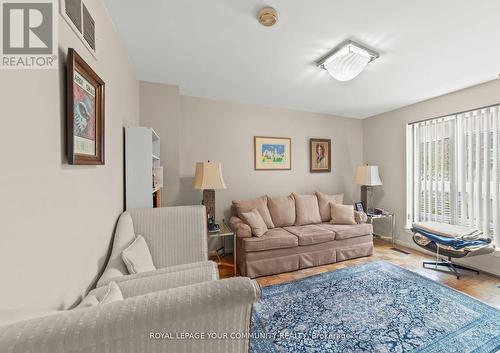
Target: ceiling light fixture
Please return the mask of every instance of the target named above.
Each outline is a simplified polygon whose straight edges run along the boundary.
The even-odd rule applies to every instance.
[[[274,8],[270,7],[264,7],[259,11],[258,16],[259,23],[264,26],[269,27],[274,25],[278,20],[278,14],[276,10]]]
[[[332,77],[339,81],[347,81],[351,80],[360,74],[366,67],[369,63],[379,57],[378,53],[350,40],[346,40],[318,61],[317,65],[328,72]]]

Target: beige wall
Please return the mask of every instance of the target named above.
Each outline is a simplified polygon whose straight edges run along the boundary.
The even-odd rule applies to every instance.
[[[384,207],[395,212],[397,217],[397,225],[398,233],[402,242],[413,245],[408,233],[404,231],[406,212],[406,125],[419,120],[441,116],[492,104],[500,103],[500,80],[495,80],[487,83],[469,88],[369,118],[363,120],[364,141],[363,150],[364,162],[378,165],[383,185],[376,192],[376,202],[378,206]],[[500,275],[500,258],[492,255],[475,258],[465,261],[471,265],[492,273]],[[388,231],[380,227],[379,232]]]
[[[166,171],[162,202],[166,205],[199,203],[202,196],[200,191],[193,190],[191,185],[194,174],[194,168],[197,161],[210,160],[221,161],[227,190],[216,190],[216,210],[217,218],[227,217],[232,199],[257,197],[264,194],[277,195],[285,195],[291,192],[309,193],[319,190],[329,193],[338,192],[345,192],[347,202],[357,201],[359,197],[359,188],[353,184],[353,177],[356,166],[362,162],[362,124],[360,120],[341,118],[327,115],[294,111],[284,109],[268,108],[247,104],[227,102],[179,95],[176,87],[164,85],[141,82],[140,88],[141,104],[141,125],[153,126],[162,139],[162,158]],[[292,137],[292,171],[254,171],[253,139],[255,135]],[[332,172],[313,174],[309,173],[309,141],[310,137],[332,138]],[[170,139],[178,142],[178,148],[174,145],[168,148],[163,147],[171,143]],[[178,173],[168,170],[170,164],[175,169],[178,158]]]
[[[2,283],[0,294],[0,310],[22,307],[37,307],[51,309],[69,307],[87,290],[103,266],[117,218],[123,207],[123,125],[138,125],[138,84],[103,2],[99,0],[87,0],[86,5],[95,18],[97,30],[98,60],[94,60],[63,19],[59,16],[59,37],[60,55],[66,56],[68,46],[75,48],[106,83],[106,164],[102,166],[68,166],[65,155],[65,72],[63,66],[66,59],[62,56],[59,70],[11,71],[0,70],[0,97],[1,105],[0,128],[0,217],[1,223],[0,246],[0,276]]]

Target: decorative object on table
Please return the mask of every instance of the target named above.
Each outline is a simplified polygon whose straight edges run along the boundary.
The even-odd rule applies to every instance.
[[[378,170],[378,166],[368,165],[358,166],[356,171],[355,182],[361,186],[361,196],[362,202],[365,207],[365,209],[368,214],[373,213],[373,187],[382,185]]]
[[[74,49],[69,48],[68,52],[67,73],[67,152],[69,164],[80,165],[103,165],[105,162],[105,131],[104,127],[105,117],[105,112],[104,108],[105,100],[105,83],[78,54]]]
[[[200,162],[196,163],[196,167],[195,176],[192,184],[194,189],[203,190],[203,199],[202,204],[205,205],[207,214],[207,224],[209,232],[216,232],[220,230],[219,225],[215,223],[215,189],[226,189],[226,185],[222,176],[221,165],[219,162],[212,162],[208,161],[206,162]]]
[[[362,202],[356,202],[355,205],[355,210],[359,212],[365,212],[364,207]]]
[[[306,352],[425,352],[454,353],[466,347],[466,352],[495,353],[500,345],[500,311],[467,295],[410,271],[383,261],[379,261],[320,274],[292,282],[262,288],[262,299],[252,307],[252,337],[250,344],[250,353]],[[284,333],[290,333],[293,339],[279,339]]]
[[[161,141],[157,133],[151,127],[124,127],[125,147],[125,203],[126,209],[143,208],[157,208],[161,207],[161,191],[163,187],[163,168],[161,165],[160,153]]]
[[[291,138],[273,137],[268,137],[254,136],[254,170],[291,170]]]
[[[462,270],[470,271],[479,274],[478,270],[461,265],[452,262],[452,258],[458,258],[478,256],[493,253],[496,247],[492,244],[492,239],[485,236],[483,232],[479,230],[458,225],[452,225],[445,223],[429,221],[431,222],[424,222],[414,223],[411,230],[414,233],[413,240],[416,244],[425,249],[436,253],[436,261],[423,261],[423,267],[439,271],[453,273],[458,280],[462,274]]]
[[[331,139],[326,139],[310,138],[310,173],[319,172],[331,172]]]

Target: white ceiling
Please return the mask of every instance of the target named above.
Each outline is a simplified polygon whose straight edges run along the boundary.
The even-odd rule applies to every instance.
[[[390,0],[270,0],[265,2],[256,0],[105,0],[111,15],[130,54],[131,59],[141,80],[179,85],[181,94],[299,110],[326,113],[348,117],[363,118],[497,78],[500,71],[500,0],[424,0],[412,1]],[[362,74],[350,82],[338,82],[313,64],[316,60],[347,38],[353,39],[379,52],[381,57],[370,64]],[[263,5],[275,6],[279,13],[279,22],[271,28],[260,26],[255,15]]]

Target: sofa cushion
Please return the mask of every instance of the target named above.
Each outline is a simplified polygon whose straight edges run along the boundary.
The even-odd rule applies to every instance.
[[[299,226],[285,227],[283,228],[298,237],[298,245],[302,246],[316,244],[334,240],[335,238],[335,233],[322,227],[318,225],[306,225],[304,226]]]
[[[298,239],[296,236],[281,228],[275,228],[267,231],[264,235],[260,237],[242,238],[242,249],[247,252],[252,252],[268,250],[275,249],[290,248],[298,246]]]
[[[318,201],[316,195],[301,195],[294,193],[293,194],[295,201],[296,214],[295,225],[301,226],[300,225],[314,224],[321,223],[321,217],[319,212]]]
[[[327,222],[331,220],[331,212],[329,203],[332,202],[339,204],[343,204],[343,200],[344,194],[336,194],[332,195],[324,194],[320,192],[316,192],[315,194],[316,194],[318,201],[319,210],[321,217],[322,222]]]
[[[250,226],[253,235],[259,237],[263,235],[264,233],[268,231],[268,229],[262,217],[258,211],[257,209],[254,209],[249,212],[245,212],[241,213],[243,221]]]
[[[353,225],[357,223],[355,219],[354,208],[352,205],[347,205],[337,204],[332,202],[330,203],[331,213],[331,219],[330,223],[334,224],[338,224]]]
[[[241,214],[245,212],[249,212],[253,209],[257,209],[261,215],[268,228],[274,228],[274,224],[271,217],[267,204],[267,196],[263,196],[261,197],[249,200],[233,200],[232,203],[236,210],[237,216],[240,218],[242,218]]]
[[[339,240],[346,239],[363,236],[365,235],[372,234],[373,230],[372,225],[364,223],[360,224],[348,225],[338,225],[327,223],[321,223],[320,227],[335,232],[335,240]]]
[[[279,227],[290,226],[294,225],[296,216],[295,203],[293,196],[289,195],[290,196],[278,197],[268,197],[268,207],[275,227]]]

